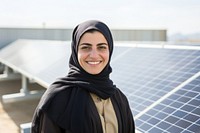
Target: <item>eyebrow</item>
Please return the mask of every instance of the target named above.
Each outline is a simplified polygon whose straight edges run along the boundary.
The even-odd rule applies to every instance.
[[[87,43],[82,43],[80,44],[79,45],[79,46],[84,45],[91,46],[93,44]]]
[[[83,45],[92,46],[92,44],[88,43],[81,43],[79,46]],[[105,45],[109,45],[106,43],[98,43],[97,46]]]

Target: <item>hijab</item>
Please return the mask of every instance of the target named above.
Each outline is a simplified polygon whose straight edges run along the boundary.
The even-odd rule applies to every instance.
[[[115,91],[115,87],[112,81],[109,77],[109,75],[112,71],[112,69],[110,65],[110,61],[113,50],[113,39],[110,30],[107,26],[107,25],[102,22],[95,20],[91,20],[82,23],[75,27],[75,28],[72,35],[72,41],[71,45],[72,53],[70,57],[69,65],[70,69],[69,73],[66,79],[71,81],[69,82],[76,84],[86,90],[95,94],[104,99],[106,99],[111,96],[114,92]],[[109,51],[109,61],[108,63],[102,71],[98,74],[93,75],[86,72],[80,65],[78,61],[78,47],[80,40],[84,33],[89,32],[87,31],[94,30],[98,31],[103,34],[103,35],[106,39],[108,43]]]

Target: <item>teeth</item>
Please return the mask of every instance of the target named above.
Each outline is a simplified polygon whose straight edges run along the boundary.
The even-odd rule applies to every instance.
[[[88,62],[88,64],[90,64],[95,65],[100,63],[100,61],[96,62]]]

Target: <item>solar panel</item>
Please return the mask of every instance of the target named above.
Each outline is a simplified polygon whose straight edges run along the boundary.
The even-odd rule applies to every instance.
[[[41,82],[47,86],[54,81],[56,77],[64,76],[67,74],[68,64],[68,60],[70,52],[70,45],[66,43],[68,42],[56,41],[55,41],[33,40],[18,40],[1,50],[0,54],[0,58],[3,63],[11,67],[31,79],[37,80]],[[61,67],[62,69],[58,68]]]
[[[143,115],[139,117],[136,124],[137,128],[143,132],[156,133],[162,132],[165,133],[172,133],[176,132],[181,133],[195,133],[200,132],[200,76],[195,79],[171,95],[151,109]]]
[[[113,69],[112,78],[119,87],[127,96],[134,116],[136,116],[168,93],[198,72],[200,71],[200,50],[172,49],[148,48],[130,48],[130,51],[127,51],[124,55],[118,58],[118,60],[112,62]],[[154,118],[148,119],[155,113],[155,110],[151,110],[150,114],[144,114],[140,117],[136,119],[136,128],[143,132],[148,132],[152,130],[151,133],[164,132],[164,129],[160,129],[156,130],[158,127],[152,128],[155,123],[161,121],[163,116],[167,117],[169,115],[161,113],[160,119]],[[179,130],[175,130],[173,126],[172,128],[165,132],[179,132]],[[162,123],[163,126],[172,125],[169,123]],[[145,122],[149,119],[150,123]],[[166,112],[170,110],[166,108]],[[164,109],[164,106],[159,107]],[[199,82],[195,80],[198,84],[199,86]],[[195,124],[194,124],[193,126],[199,126]],[[200,90],[196,91],[200,93]],[[198,105],[200,107],[200,101]],[[173,109],[169,111],[173,111]],[[181,121],[179,124],[181,125]]]
[[[200,70],[199,61],[200,63],[200,57],[199,59],[200,51],[198,50],[186,50],[168,49],[146,48],[132,48],[130,51],[126,52],[124,56],[120,57],[116,61],[112,62],[113,72],[111,76],[115,82],[124,92],[127,96],[130,102],[134,115],[136,115],[170,91]]]
[[[55,81],[56,78],[63,77],[67,75],[69,67],[68,66],[68,61],[67,57],[64,57],[60,59],[53,64],[49,67],[43,71],[39,73],[38,73],[37,77],[38,76],[37,78],[43,81],[43,83],[44,81],[47,87],[51,84],[51,83]]]

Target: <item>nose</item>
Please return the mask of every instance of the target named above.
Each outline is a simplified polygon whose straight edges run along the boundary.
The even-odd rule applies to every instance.
[[[96,49],[92,49],[90,52],[90,57],[95,58],[99,57],[98,56],[98,51]]]

